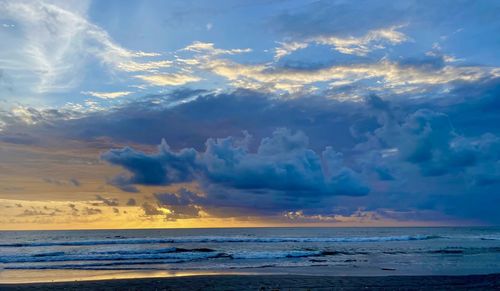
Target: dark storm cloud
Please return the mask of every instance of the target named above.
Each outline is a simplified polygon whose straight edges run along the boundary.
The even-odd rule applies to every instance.
[[[500,131],[500,77],[493,79],[487,79],[472,83],[465,83],[457,85],[450,91],[448,101],[450,104],[446,104],[446,112],[455,126],[457,131],[467,135],[476,135],[480,133],[490,132],[498,134]],[[426,107],[432,107],[431,103]]]
[[[132,177],[126,181],[130,184],[155,185],[169,185],[175,183],[188,182],[194,180],[194,173],[193,169],[195,162],[197,152],[193,149],[183,149],[178,152],[172,152],[166,143],[163,141],[159,148],[159,153],[150,155],[140,152],[128,147],[118,150],[111,150],[102,154],[101,158],[109,163],[123,167],[132,173]]]
[[[273,133],[272,137],[262,139],[256,151],[252,152],[248,151],[250,136],[246,135],[242,140],[231,137],[220,139],[207,139],[205,152],[198,152],[191,148],[181,150],[177,152],[172,151],[164,140],[159,147],[158,154],[147,154],[128,148],[113,150],[103,153],[102,159],[114,165],[120,165],[132,173],[129,184],[156,185],[169,185],[177,183],[197,181],[223,185],[227,187],[237,189],[281,191],[306,195],[345,195],[354,196],[365,195],[370,191],[359,179],[356,172],[344,165],[342,155],[331,148],[326,148],[320,155],[308,148],[309,142],[308,138],[301,132],[293,133],[286,129],[279,129]]]
[[[410,104],[402,108],[386,102],[375,96],[371,97],[367,103],[378,115],[377,121],[380,126],[375,130],[366,130],[367,141],[358,144],[354,154],[362,165],[366,175],[371,171],[377,175],[380,182],[371,181],[373,195],[360,198],[358,203],[369,205],[368,210],[375,210],[379,208],[392,208],[417,215],[421,211],[426,212],[420,217],[439,217],[439,213],[469,219],[478,219],[495,224],[499,222],[492,205],[500,203],[499,191],[500,163],[498,130],[486,123],[484,127],[464,131],[472,135],[465,135],[462,127],[457,127],[455,123],[461,123],[463,118],[480,120],[480,111],[476,111],[477,103],[489,102],[500,97],[496,95],[479,93],[475,99],[464,102],[455,100],[448,107],[434,106],[433,109],[443,109],[451,114],[429,110],[431,102],[427,101],[418,105]],[[343,206],[351,205],[351,201],[342,201]],[[439,211],[433,215],[426,213],[427,210]]]
[[[375,130],[367,142],[358,145],[366,150],[385,149],[396,149],[399,160],[418,166],[422,176],[439,176],[447,174],[459,174],[469,170],[468,177],[474,177],[473,171],[486,165],[499,160],[500,156],[498,152],[500,145],[500,139],[493,134],[487,133],[473,137],[467,137],[458,133],[447,114],[437,112],[427,109],[420,109],[401,118],[396,117],[397,113],[393,111],[388,103],[375,96],[371,96],[367,103],[382,112],[378,120],[382,127]]]

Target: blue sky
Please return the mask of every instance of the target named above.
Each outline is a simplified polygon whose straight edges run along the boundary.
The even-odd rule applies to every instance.
[[[260,223],[395,224],[499,224],[494,205],[500,202],[499,122],[500,38],[499,4],[495,1],[107,1],[5,1],[0,2],[0,140],[2,147],[0,182],[0,197],[8,207],[36,197],[35,214],[45,213],[45,227],[59,227],[64,215],[74,217],[74,225],[85,228],[86,215],[75,215],[73,206],[59,212],[42,211],[46,203],[80,203],[82,207],[102,207],[100,219],[93,210],[94,222],[114,214],[115,221],[156,221],[152,227],[182,221],[195,223],[228,217],[240,221]],[[41,217],[23,216],[21,207],[0,220],[6,228],[36,223]],[[112,207],[96,197],[116,200],[122,209]],[[136,209],[135,217],[118,214]],[[135,205],[126,205],[128,199],[138,200]],[[68,197],[68,191],[82,194]]]

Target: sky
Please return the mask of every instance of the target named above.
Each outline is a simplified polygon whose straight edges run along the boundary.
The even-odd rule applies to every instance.
[[[277,226],[380,226],[499,225],[500,181],[500,1],[407,1],[270,1],[266,0],[216,1],[85,1],[0,1],[0,229],[66,229]]]

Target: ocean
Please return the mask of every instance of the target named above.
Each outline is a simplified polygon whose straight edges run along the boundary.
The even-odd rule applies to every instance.
[[[56,231],[0,231],[0,283],[58,281],[205,274],[247,273],[361,276],[398,275],[456,275],[500,273],[500,227],[434,227],[416,227],[412,228],[240,228],[192,229],[100,230]]]

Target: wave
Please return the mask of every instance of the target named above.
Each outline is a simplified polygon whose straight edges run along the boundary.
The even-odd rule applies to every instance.
[[[148,267],[151,265],[147,263],[135,264],[116,264],[94,264],[84,265],[76,264],[54,265],[28,265],[8,266],[3,269],[8,270],[111,270],[115,271],[120,270],[170,270],[173,268],[169,268],[164,265],[160,267]],[[144,265],[143,267],[139,265]]]
[[[50,252],[46,253],[39,253],[31,255],[34,257],[48,257],[57,256],[61,256],[65,255],[65,252]]]
[[[87,254],[83,255],[48,256],[0,256],[0,263],[8,264],[11,263],[29,263],[52,262],[88,261],[115,261],[138,260],[184,260],[182,261],[192,260],[207,259],[212,258],[227,257],[228,255],[221,253],[208,253],[187,252],[183,253],[152,254],[135,254],[123,255],[119,254],[111,255],[91,255]]]
[[[106,261],[142,261],[147,260],[159,262],[173,263],[220,258],[225,258],[233,260],[265,260],[293,258],[322,257],[342,255],[344,256],[365,255],[369,255],[371,252],[361,251],[347,251],[323,249],[323,250],[312,249],[292,250],[258,251],[217,251],[212,249],[204,248],[187,249],[181,248],[164,248],[160,249],[130,250],[96,251],[83,254],[67,254],[63,252],[43,253],[39,254],[16,256],[0,256],[0,263],[8,264],[17,263],[41,263],[64,262]],[[462,252],[462,250],[448,249],[429,251],[429,253],[440,254],[449,254]]]
[[[124,261],[141,261],[148,260],[157,262],[174,263],[201,260],[224,258],[232,260],[270,260],[277,259],[337,256],[363,256],[373,254],[385,254],[390,255],[413,254],[454,255],[463,255],[493,253],[500,253],[500,247],[448,247],[440,249],[427,249],[429,250],[416,249],[385,251],[344,250],[318,249],[286,250],[261,251],[247,250],[217,250],[206,248],[196,248],[192,249],[178,248],[170,248],[130,250],[93,251],[85,253],[75,253],[55,252],[41,253],[26,255],[10,255],[4,256],[0,255],[0,263],[8,264],[19,263],[42,263],[65,262],[106,261],[110,262],[115,261],[119,262]]]
[[[135,264],[107,263],[87,264],[56,265],[30,266],[22,265],[24,266],[8,266],[3,269],[8,270],[110,270],[114,271],[121,270],[166,270],[174,271],[185,270],[214,270],[229,269],[255,269],[279,267],[301,267],[314,266],[314,263],[310,263],[292,264],[294,265],[277,263],[273,264],[268,263],[247,265],[221,264],[216,265],[198,266],[179,267],[170,265],[159,265],[156,263],[152,264],[149,262],[142,262]],[[151,266],[153,265],[157,265],[159,266]]]
[[[104,245],[127,244],[166,244],[189,243],[276,243],[289,242],[293,243],[326,242],[338,243],[347,242],[374,242],[397,241],[409,241],[439,239],[444,237],[433,235],[403,235],[401,236],[386,236],[364,237],[238,237],[189,237],[167,238],[135,239],[122,239],[71,241],[39,242],[14,243],[8,244],[0,244],[0,247],[32,247],[55,246],[83,246]]]
[[[426,253],[435,254],[451,255],[456,254],[464,254],[468,255],[473,254],[494,253],[500,253],[500,247],[468,247],[464,248],[447,248],[429,251]]]
[[[206,248],[199,248],[189,249],[173,247],[168,248],[152,249],[147,250],[141,249],[143,250],[124,250],[108,251],[104,251],[90,252],[90,254],[106,255],[115,254],[122,255],[145,254],[153,254],[174,253],[197,252],[206,253],[211,252],[215,252],[215,250],[214,249]]]
[[[487,236],[482,236],[478,238],[481,240],[491,240],[495,241],[500,240],[500,235],[491,235]]]
[[[146,250],[139,251],[141,250],[98,252],[84,254],[67,254],[59,252],[36,254],[20,256],[0,256],[0,262],[4,263],[3,269],[70,269],[93,270],[136,270],[141,269],[174,270],[187,268],[225,266],[229,268],[247,268],[251,265],[266,266],[294,266],[298,264],[312,265],[328,265],[332,264],[356,262],[359,257],[352,257],[348,260],[344,257],[337,259],[328,257],[334,256],[351,256],[377,254],[426,254],[443,256],[458,255],[471,255],[489,253],[500,253],[500,247],[472,247],[468,248],[448,247],[447,248],[426,250],[418,249],[404,251],[390,252],[379,252],[320,250],[313,249],[273,251],[229,251],[225,252],[208,249],[181,249],[173,248]],[[197,262],[195,266],[190,262]]]
[[[270,251],[266,252],[260,251],[244,251],[246,252],[229,253],[229,256],[234,259],[269,259],[292,258],[296,258],[316,256],[321,256],[323,252],[319,251]]]
[[[179,260],[184,261],[219,258],[238,259],[244,260],[247,259],[271,259],[292,258],[313,257],[326,256],[359,254],[361,253],[351,253],[338,251],[318,250],[298,250],[276,251],[253,251],[219,252],[209,249],[181,249],[173,248],[171,249],[139,250],[125,251],[92,252],[87,254],[75,254],[55,253],[51,256],[49,253],[43,254],[37,254],[29,256],[0,256],[0,262],[5,264],[18,263],[64,262],[79,261],[122,261],[145,260],[172,260],[172,262]]]

